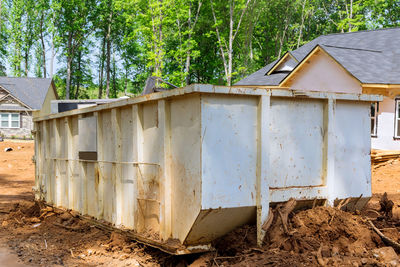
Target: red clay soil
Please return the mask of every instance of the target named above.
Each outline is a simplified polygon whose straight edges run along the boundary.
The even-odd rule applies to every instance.
[[[173,257],[156,249],[145,246],[117,234],[98,229],[92,225],[75,217],[73,212],[54,210],[34,201],[32,189],[34,182],[34,166],[32,159],[34,152],[34,142],[18,142],[6,141],[0,143],[0,245],[6,245],[25,263],[30,266],[176,266],[180,264],[183,266],[192,261],[192,256],[187,257]],[[14,149],[8,153],[3,150],[9,147]]]
[[[34,180],[33,143],[0,142],[0,245],[6,245],[25,263],[32,266],[213,266],[386,266],[398,263],[396,259],[388,259],[388,250],[382,240],[371,228],[367,221],[369,218],[387,236],[398,242],[400,238],[400,213],[397,206],[400,202],[400,161],[393,161],[378,168],[373,168],[373,176],[372,187],[375,194],[365,210],[352,213],[343,211],[336,208],[320,207],[290,213],[287,228],[276,225],[274,233],[278,238],[273,238],[269,235],[260,249],[256,245],[256,227],[247,225],[236,230],[215,242],[216,251],[200,255],[173,256],[145,246],[118,234],[105,231],[79,219],[74,212],[55,210],[33,200],[32,188]],[[386,190],[395,207],[392,218],[385,217],[379,210],[379,199]],[[12,147],[14,151],[4,152],[4,147]],[[386,256],[379,256],[383,250]]]

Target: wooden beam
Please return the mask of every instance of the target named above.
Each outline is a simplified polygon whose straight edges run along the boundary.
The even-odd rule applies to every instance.
[[[362,87],[369,88],[382,88],[389,89],[396,88],[400,88],[400,84],[373,84],[366,83],[362,84]]]
[[[365,94],[376,94],[381,95],[388,96],[388,93],[387,88],[377,87],[364,87],[363,85],[362,89],[362,93]]]

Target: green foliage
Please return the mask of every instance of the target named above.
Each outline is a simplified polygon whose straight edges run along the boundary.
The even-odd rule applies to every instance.
[[[0,75],[22,76],[26,75],[42,77],[52,74],[60,96],[74,98],[93,98],[104,97],[108,85],[110,97],[118,97],[127,94],[140,94],[149,75],[156,75],[178,86],[193,83],[225,84],[239,80],[292,50],[321,35],[325,34],[400,26],[400,2],[396,0],[278,0],[274,1],[260,0],[232,0],[228,1],[206,0],[0,0]],[[55,75],[43,65],[51,66],[52,61],[58,65]],[[49,58],[51,51],[55,57]]]

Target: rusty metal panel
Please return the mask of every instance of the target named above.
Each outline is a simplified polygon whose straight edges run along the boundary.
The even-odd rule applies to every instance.
[[[136,171],[137,167],[132,164],[121,164],[122,200],[122,213],[121,224],[127,227],[132,229],[134,226],[134,214],[135,195]],[[124,162],[132,162],[137,161],[133,152],[137,150],[133,141],[136,136],[133,131],[133,117],[132,108],[133,107],[129,106],[121,110],[121,141],[122,145],[120,149],[121,149],[121,160]]]
[[[113,174],[113,164],[109,162],[114,161],[114,141],[114,132],[112,131],[111,110],[102,112],[102,124],[101,126],[103,134],[103,140],[102,144],[103,150],[103,160],[108,162],[103,162],[99,163],[100,174],[103,181],[103,216],[104,220],[114,223],[116,219],[114,216],[115,214],[115,207],[116,203],[115,192],[115,178]]]
[[[138,164],[139,172],[137,183],[137,200],[138,210],[136,227],[138,232],[144,233],[150,235],[159,234],[160,222],[160,192],[159,169],[158,165]],[[141,121],[143,132],[143,149],[141,159],[144,162],[159,162],[159,154],[161,142],[161,136],[159,135],[158,120],[158,102],[151,102],[143,105],[143,109]]]
[[[69,163],[69,178],[70,182],[69,187],[69,191],[71,192],[70,197],[70,208],[79,211],[81,208],[81,179],[80,177],[79,162],[75,160],[78,158],[78,140],[79,136],[78,125],[78,118],[79,117],[75,116],[71,118],[71,129],[72,127],[71,136],[71,152],[70,156],[72,160]]]

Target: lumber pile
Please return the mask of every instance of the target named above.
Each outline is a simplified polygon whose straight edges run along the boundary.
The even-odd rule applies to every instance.
[[[372,149],[371,152],[371,162],[374,166],[375,165],[386,162],[390,160],[392,160],[400,158],[400,151],[398,150],[378,150]]]

